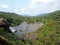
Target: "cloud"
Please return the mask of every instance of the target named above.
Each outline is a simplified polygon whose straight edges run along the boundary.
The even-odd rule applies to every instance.
[[[32,8],[37,6],[35,5],[47,4],[53,3],[58,1],[56,0],[32,0],[30,4],[30,5]]]
[[[0,5],[0,8],[10,8],[6,5]]]
[[[1,7],[2,11],[10,12],[14,12],[14,9],[13,9],[7,5],[3,4],[1,6],[0,4],[0,9]]]
[[[20,10],[20,14],[29,14],[29,11],[25,8],[21,8]]]
[[[39,14],[52,12],[60,9],[60,5],[59,7],[60,3],[60,1],[58,0],[32,0],[30,3],[30,8],[29,12],[30,10],[30,15],[34,16]]]
[[[16,12],[19,10],[15,9],[12,11]]]
[[[60,2],[57,0],[31,0],[31,1],[28,8],[26,7],[27,8],[22,8],[18,11],[20,11],[19,14],[24,15],[26,15],[35,16],[40,14],[52,12],[60,9],[59,6]]]
[[[50,13],[50,12],[56,11],[56,10],[60,10],[60,0],[31,0],[29,1],[28,5],[25,6],[25,4],[24,5],[17,8],[17,7],[15,7],[13,8],[13,7],[10,7],[7,5],[4,4],[3,5],[0,5],[0,8],[5,9],[7,11],[9,10],[9,11],[11,11],[22,15],[30,15],[30,16],[35,16],[35,15],[42,14],[42,13]],[[24,6],[25,6],[25,7]]]
[[[14,9],[8,6],[9,5],[2,4],[1,6],[0,4],[0,8],[7,10],[5,11],[17,12],[19,10],[15,9]]]
[[[21,13],[25,13],[26,11],[25,7],[24,9],[23,7],[21,10]]]
[[[33,4],[39,2],[46,3],[50,3],[55,1],[57,0],[32,0],[32,2]]]

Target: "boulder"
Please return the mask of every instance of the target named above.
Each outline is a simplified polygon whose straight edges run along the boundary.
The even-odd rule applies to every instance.
[[[0,27],[3,27],[5,31],[9,31],[9,29],[10,23],[4,18],[0,18]]]

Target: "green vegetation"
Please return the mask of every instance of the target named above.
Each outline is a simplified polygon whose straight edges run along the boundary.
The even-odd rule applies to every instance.
[[[42,22],[44,23],[44,26],[40,28],[35,32],[32,32],[32,34],[37,34],[37,38],[36,39],[31,41],[31,39],[30,41],[28,37],[25,41],[25,43],[20,40],[16,38],[14,34],[6,32],[3,32],[3,28],[0,28],[0,35],[4,36],[6,38],[10,41],[13,42],[18,45],[60,45],[60,11],[56,11],[48,14],[46,14],[43,16],[29,17],[20,16],[14,13],[4,12],[0,12],[0,17],[3,17],[7,19],[11,24],[11,26],[17,25],[23,22],[24,21],[28,22],[29,23]],[[29,34],[28,35],[29,37]]]

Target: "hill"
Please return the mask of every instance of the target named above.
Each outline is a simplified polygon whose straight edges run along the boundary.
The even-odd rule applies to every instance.
[[[17,25],[23,22],[24,21],[28,22],[28,23],[43,22],[44,23],[44,26],[37,30],[36,32],[29,33],[24,36],[28,39],[25,40],[25,43],[15,37],[15,35],[13,33],[9,33],[9,32],[3,32],[2,30],[3,30],[3,28],[0,28],[0,35],[4,36],[5,38],[7,38],[9,41],[14,42],[15,44],[17,44],[17,45],[60,45],[60,11],[55,11],[56,12],[49,13],[44,15],[44,16],[36,16],[36,17],[24,17],[24,16],[19,16],[18,14],[15,14],[15,13],[9,13],[9,12],[0,12],[0,17],[3,17],[6,18],[10,22],[11,26]],[[38,37],[35,39],[34,40],[29,40],[31,37],[30,35],[37,34],[35,35],[35,38],[36,36]],[[28,38],[27,37],[28,37]]]

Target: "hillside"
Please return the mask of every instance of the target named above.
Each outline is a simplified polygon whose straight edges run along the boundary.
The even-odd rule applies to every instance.
[[[10,41],[13,42],[18,45],[60,45],[60,11],[54,11],[56,12],[49,13],[43,16],[29,17],[19,16],[18,14],[6,12],[0,12],[0,17],[6,18],[10,23],[11,27],[12,26],[18,25],[24,21],[26,21],[28,23],[43,22],[44,24],[44,26],[40,28],[35,32],[29,33],[24,35],[27,39],[23,42],[15,37],[16,36],[12,33],[2,31],[3,29],[4,28],[0,28],[0,35],[4,36],[6,38]],[[36,37],[38,37],[34,39],[34,38],[31,40],[30,41],[31,36],[32,34],[32,36]],[[35,35],[33,35],[33,34],[34,34]]]

